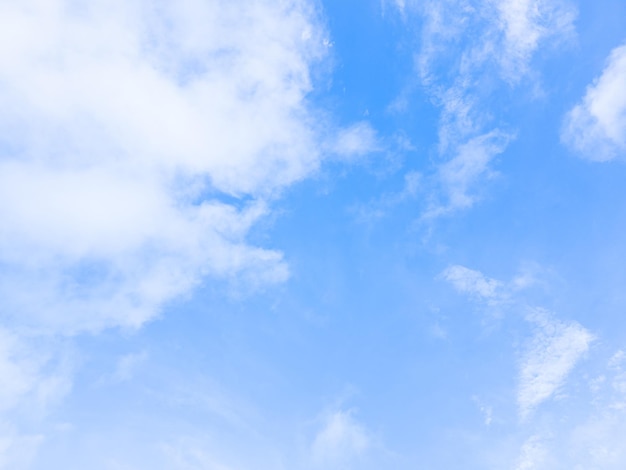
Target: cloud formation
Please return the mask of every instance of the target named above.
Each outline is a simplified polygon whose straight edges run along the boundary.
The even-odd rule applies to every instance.
[[[540,309],[536,309],[526,318],[536,326],[536,331],[520,361],[519,382],[517,394],[517,399],[520,415],[524,420],[540,404],[551,397],[560,388],[575,365],[588,350],[590,345],[594,338],[592,334],[576,322],[564,322],[551,319],[547,313]]]
[[[175,2],[136,0],[14,0],[0,2],[0,269],[0,422],[0,464],[16,468],[14,455],[24,454],[44,437],[27,434],[21,407],[25,400],[42,407],[71,388],[70,372],[57,366],[60,355],[46,344],[49,338],[117,327],[134,330],[159,314],[169,302],[190,292],[206,279],[235,280],[251,289],[286,280],[290,272],[281,251],[250,245],[247,235],[285,188],[313,174],[328,154],[337,153],[345,162],[375,146],[375,132],[365,121],[345,130],[335,128],[328,114],[312,105],[309,98],[316,74],[325,73],[329,42],[317,6],[309,0],[183,0]],[[115,376],[119,381],[129,377],[140,356],[123,359]]]
[[[541,436],[533,435],[523,445],[520,454],[514,470],[534,470],[539,468],[543,468],[543,464],[546,458],[547,452],[545,446],[540,437]]]
[[[500,22],[499,28],[502,39],[502,46],[498,59],[504,75],[508,81],[516,81],[529,72],[529,64],[535,51],[548,39],[558,40],[573,33],[573,24],[576,17],[576,11],[571,3],[563,0],[552,1],[546,0],[501,0],[494,2]]]
[[[549,41],[558,42],[572,34],[575,9],[566,1],[526,0],[486,0],[475,2],[464,0],[446,0],[442,1],[410,2],[398,6],[399,12],[417,11],[423,19],[421,47],[416,57],[417,71],[420,80],[434,103],[440,108],[439,136],[438,150],[441,161],[437,166],[434,182],[435,189],[424,215],[427,219],[444,215],[473,206],[479,198],[476,190],[480,182],[488,180],[494,173],[492,168],[495,157],[504,152],[516,133],[506,130],[507,124],[501,121],[490,103],[497,91],[507,93],[523,79],[532,76],[531,63],[538,49]]]
[[[441,277],[452,284],[457,291],[474,296],[486,301],[492,302],[502,298],[504,285],[498,280],[486,277],[479,271],[473,270],[460,265],[452,265],[442,272]]]
[[[527,343],[519,361],[518,387],[516,392],[519,414],[523,421],[543,402],[550,398],[561,388],[570,372],[587,351],[594,338],[592,334],[577,322],[571,321],[567,322],[555,319],[546,311],[540,308],[530,308],[530,313],[525,316],[525,320],[531,324],[533,329],[533,336]],[[453,265],[442,272],[440,276],[452,284],[457,291],[467,294],[489,306],[513,305],[517,303],[526,310],[525,304],[517,299],[514,295],[534,283],[531,275],[527,273],[515,277],[512,281],[507,283],[487,277],[481,272],[459,265]]]
[[[2,2],[0,12],[0,172],[0,311],[6,321],[45,331],[70,333],[114,326],[137,327],[157,314],[165,303],[195,287],[204,276],[243,277],[253,285],[284,281],[289,272],[280,252],[251,246],[245,241],[251,226],[268,212],[267,203],[285,187],[311,174],[320,164],[324,139],[336,141],[344,157],[365,152],[375,137],[365,122],[334,137],[306,97],[312,88],[312,71],[328,52],[324,28],[312,4],[305,0],[235,2],[188,0],[182,2],[27,0]]]
[[[324,426],[315,437],[311,447],[311,453],[313,462],[323,468],[343,468],[353,460],[364,454],[371,445],[371,439],[365,428],[355,420],[352,412],[340,410],[329,414],[326,418]]]
[[[599,77],[587,88],[586,93],[581,102],[574,107],[566,116],[562,133],[563,141],[585,158],[594,161],[609,161],[626,154],[626,85],[626,44],[612,50],[608,58],[606,66]]]

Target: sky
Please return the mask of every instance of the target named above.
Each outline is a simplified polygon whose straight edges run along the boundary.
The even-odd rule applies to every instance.
[[[626,469],[626,165],[626,2],[619,0],[181,0],[0,0],[0,469],[189,470],[484,470]]]

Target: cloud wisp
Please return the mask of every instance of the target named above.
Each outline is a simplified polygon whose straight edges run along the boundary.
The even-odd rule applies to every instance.
[[[534,324],[536,329],[535,334],[521,358],[519,366],[519,386],[517,395],[520,417],[524,419],[528,418],[535,408],[555,394],[563,384],[574,367],[587,351],[594,338],[592,334],[578,323],[572,322],[567,323],[550,318],[547,312],[541,309],[537,309],[527,316],[527,320]]]
[[[527,307],[524,302],[517,299],[515,294],[532,285],[533,279],[527,273],[516,277],[510,282],[504,282],[487,277],[481,272],[458,265],[454,265],[443,271],[440,277],[452,284],[457,291],[468,295],[489,307],[513,306],[517,304],[527,313],[524,318],[533,328],[532,336],[527,342],[519,358],[516,396],[518,412],[522,421],[527,420],[538,406],[558,392],[577,363],[589,349],[594,337],[589,331],[575,321],[564,321],[556,319],[544,309]]]
[[[371,446],[372,440],[368,432],[354,417],[352,412],[339,410],[327,415],[323,427],[316,435],[311,446],[311,457],[314,464],[320,468],[343,468],[354,460],[362,456]]]
[[[544,44],[557,42],[572,35],[575,11],[567,1],[550,2],[541,0],[507,0],[470,2],[465,0],[448,0],[444,1],[406,2],[399,11],[416,11],[423,20],[420,49],[416,56],[416,68],[419,79],[434,103],[440,108],[438,153],[439,159],[433,179],[433,190],[423,218],[431,219],[472,207],[480,198],[478,185],[494,176],[493,163],[496,157],[504,152],[516,133],[509,130],[490,103],[497,92],[508,93],[525,78],[532,77],[532,61],[536,53]]]
[[[470,295],[488,303],[497,303],[507,298],[506,287],[501,281],[487,277],[480,272],[461,265],[454,265],[449,267],[441,273],[441,277],[452,284],[457,291]]]
[[[571,148],[585,158],[593,161],[604,162],[626,155],[626,86],[626,43],[612,50],[607,60],[606,67],[587,89],[584,97],[565,117],[562,133],[562,140]]]
[[[487,307],[506,306],[523,312],[523,319],[531,329],[517,347],[517,360],[510,365],[515,374],[515,385],[512,390],[515,430],[501,445],[505,451],[500,464],[518,470],[534,469],[603,468],[616,470],[623,467],[626,460],[622,438],[626,421],[626,355],[622,349],[609,353],[600,346],[592,348],[597,339],[593,333],[576,321],[561,319],[543,308],[529,307],[520,296],[524,290],[538,281],[530,273],[523,273],[506,282],[488,277],[479,271],[456,265],[448,268],[439,277],[448,281],[459,292],[469,296]],[[486,404],[473,397],[489,423],[493,410]],[[520,439],[519,446],[511,454],[510,439]],[[561,410],[555,418],[551,408],[557,401]],[[600,353],[606,355],[605,360],[594,363]]]

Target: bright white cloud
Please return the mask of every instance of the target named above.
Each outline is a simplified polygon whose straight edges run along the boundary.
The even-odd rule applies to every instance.
[[[314,463],[324,468],[334,468],[338,466],[342,468],[352,460],[364,454],[371,447],[371,439],[366,429],[355,420],[351,411],[337,411],[326,415],[324,426],[315,437],[311,447],[311,454]]]
[[[560,388],[575,365],[588,350],[594,336],[579,324],[575,322],[567,323],[552,319],[543,310],[537,309],[526,318],[536,326],[536,334],[528,345],[520,361],[519,382],[517,394],[517,399],[520,415],[524,420],[540,404],[551,397]]]
[[[111,327],[135,328],[155,317],[170,300],[189,292],[206,277],[242,281],[251,288],[286,280],[290,272],[280,252],[249,245],[246,237],[254,224],[268,213],[271,202],[286,187],[314,173],[334,142],[343,142],[343,157],[365,152],[375,133],[364,123],[340,132],[308,100],[314,68],[322,64],[330,44],[314,3],[307,0],[183,0],[175,2],[136,0],[10,0],[0,2],[0,267],[0,318],[5,326],[42,338],[53,333],[65,335]],[[11,414],[10,423],[0,431],[0,458],[16,469],[14,455],[28,443],[40,442],[21,426],[31,413],[64,395],[71,388],[70,370],[35,340],[1,330],[0,341],[0,422]],[[115,373],[115,380],[126,380],[144,356],[124,357]]]
[[[0,413],[20,407],[25,406],[30,414],[43,414],[47,407],[62,397],[69,391],[70,385],[68,374],[70,367],[66,360],[52,353],[51,349],[41,346],[37,346],[38,339],[25,339],[14,333],[0,328],[0,381],[2,385],[0,389]]]
[[[572,148],[586,158],[595,161],[608,161],[626,154],[626,44],[614,49],[609,56],[606,66],[601,75],[589,86],[583,99],[566,116],[561,138]]]
[[[189,0],[172,3],[114,1],[22,0],[0,2],[0,212],[0,311],[4,317],[41,329],[68,333],[111,326],[137,327],[154,316],[167,301],[192,289],[203,276],[243,277],[253,285],[285,281],[289,272],[280,252],[249,246],[245,238],[251,226],[268,212],[266,202],[287,186],[316,171],[328,142],[336,142],[344,157],[365,152],[374,144],[374,131],[364,122],[335,136],[306,99],[312,87],[311,70],[326,54],[328,41],[314,7],[306,0],[236,2]]]

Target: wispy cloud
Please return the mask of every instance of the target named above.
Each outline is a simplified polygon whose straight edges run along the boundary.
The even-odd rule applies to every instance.
[[[357,421],[352,411],[344,411],[340,410],[328,414],[325,418],[323,427],[315,437],[311,446],[311,456],[314,463],[322,468],[343,468],[355,459],[363,455],[371,447],[371,438],[364,426]]]
[[[334,140],[330,144],[329,152],[336,154],[341,160],[351,160],[374,152],[381,149],[376,132],[368,122],[359,122],[355,124],[339,131]]]
[[[566,323],[552,318],[545,310],[536,309],[526,318],[535,325],[535,333],[521,358],[519,366],[519,384],[517,394],[517,400],[521,419],[526,419],[536,407],[549,398],[561,387],[576,364],[588,350],[590,345],[594,338],[592,334],[579,324],[575,322]]]
[[[68,360],[59,352],[55,354],[54,348],[46,346],[44,342],[34,338],[27,338],[5,329],[0,329],[0,380],[3,385],[0,390],[0,413],[27,405],[27,412],[35,414],[44,414],[48,406],[64,396],[69,390],[71,385],[68,374],[71,366]]]
[[[423,18],[421,45],[416,61],[419,78],[436,105],[440,106],[439,139],[438,150],[442,161],[437,167],[434,177],[434,194],[430,205],[426,210],[425,218],[430,219],[471,207],[479,199],[475,188],[493,174],[492,166],[494,158],[505,151],[515,134],[504,130],[509,126],[502,122],[489,104],[490,99],[498,90],[508,92],[524,78],[532,76],[531,62],[537,50],[545,44],[571,36],[576,12],[568,1],[553,2],[541,0],[506,0],[473,2],[465,0],[444,0],[446,1],[407,2],[400,11],[417,11]]]
[[[27,338],[5,329],[0,329],[0,414],[0,468],[28,468],[29,462],[35,455],[38,447],[46,436],[33,430],[48,414],[51,406],[55,405],[68,394],[72,386],[70,361],[57,348],[49,347],[39,338]],[[16,415],[24,418],[29,425],[24,425],[21,419],[15,420]]]
[[[595,337],[590,332],[575,321],[566,322],[556,319],[544,309],[526,307],[524,302],[515,296],[523,289],[535,282],[528,273],[514,277],[512,281],[507,283],[487,277],[481,272],[458,265],[454,265],[442,272],[440,276],[453,285],[455,289],[472,297],[490,307],[517,304],[525,310],[531,309],[524,319],[532,325],[533,335],[527,343],[519,361],[518,387],[516,392],[519,414],[523,421],[543,402],[549,399],[562,387],[568,375],[588,350]]]
[[[606,66],[599,77],[588,87],[586,93],[581,102],[574,107],[566,116],[562,132],[562,140],[585,158],[595,161],[608,161],[620,156],[626,155],[626,85],[626,44],[614,49],[609,55]]]
[[[586,469],[593,468],[615,470],[623,468],[626,464],[626,450],[623,444],[623,436],[626,431],[626,408],[620,405],[626,396],[626,390],[621,390],[624,356],[620,349],[608,359],[586,369],[584,377],[590,374],[599,374],[588,381],[594,398],[590,402],[584,389],[578,389],[578,397],[571,396],[573,407],[565,413],[561,413],[557,421],[542,420],[542,424],[536,427],[533,433],[520,447],[516,469]]]
[[[504,151],[513,136],[496,130],[476,137],[458,147],[454,156],[439,167],[438,179],[441,187],[443,196],[428,208],[424,215],[424,218],[436,217],[455,210],[471,207],[479,197],[475,186],[477,181],[489,179],[495,174],[491,167],[491,163],[496,156]]]
[[[530,72],[529,64],[535,51],[548,39],[557,40],[572,34],[577,13],[574,7],[570,2],[562,0],[553,1],[543,0],[500,0],[495,2],[499,19],[501,20],[500,27],[502,37],[502,48],[500,52],[499,61],[506,79],[510,81],[516,81],[524,75]]]
[[[462,265],[452,265],[445,269],[439,276],[439,278],[446,280],[458,291],[462,293],[467,294],[478,300],[492,305],[501,304],[515,300],[515,295],[519,294],[535,285],[541,284],[541,280],[542,268],[531,263],[522,266],[521,270],[509,281],[498,280],[487,276],[480,271],[472,269]]]
[[[478,298],[490,302],[494,302],[503,299],[505,295],[505,285],[500,281],[487,277],[480,272],[460,265],[454,265],[449,267],[441,273],[441,277],[452,284],[458,291]]]
[[[540,468],[544,468],[543,465],[545,462],[547,454],[547,450],[540,436],[534,435],[529,438],[522,446],[518,460],[515,466],[515,470],[536,470]]]

